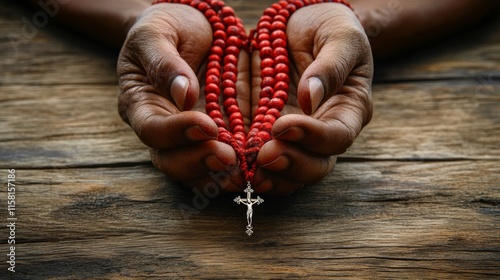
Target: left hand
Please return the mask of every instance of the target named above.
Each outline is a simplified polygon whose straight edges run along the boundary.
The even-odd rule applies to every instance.
[[[336,155],[344,153],[353,142],[364,126],[370,121],[372,114],[371,86],[373,74],[373,64],[370,46],[366,35],[355,14],[346,6],[336,3],[322,3],[298,9],[290,18],[287,27],[287,33],[290,61],[290,87],[289,98],[280,118],[274,123],[272,131],[274,139],[266,143],[260,151],[257,160],[259,166],[253,183],[257,192],[266,192],[273,195],[288,195],[308,184],[315,183],[332,171],[336,161]],[[260,59],[257,51],[252,54],[252,103],[254,112],[257,105],[260,88]]]

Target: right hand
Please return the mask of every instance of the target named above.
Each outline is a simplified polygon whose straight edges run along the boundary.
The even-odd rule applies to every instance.
[[[214,181],[210,174],[227,171],[229,167],[237,168],[237,157],[231,146],[216,140],[218,133],[217,125],[204,111],[204,102],[198,102],[201,90],[199,79],[204,80],[205,60],[212,44],[212,28],[202,13],[187,5],[162,3],[147,8],[131,28],[121,51],[118,62],[118,69],[120,92],[118,105],[120,117],[131,126],[142,142],[149,147],[153,164],[173,180],[180,181],[189,187],[196,187],[202,189],[210,182]],[[248,55],[242,52],[239,65],[240,75],[237,85],[243,110],[249,111]],[[243,185],[239,173],[226,181],[221,187],[230,191],[238,190],[237,185]],[[239,80],[246,77],[246,81]]]

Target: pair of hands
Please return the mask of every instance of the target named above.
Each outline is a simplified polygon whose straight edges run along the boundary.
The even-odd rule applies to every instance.
[[[333,169],[337,155],[345,152],[372,116],[371,84],[373,73],[373,64],[369,43],[361,25],[352,11],[343,5],[334,3],[322,3],[298,9],[290,18],[287,27],[289,50],[291,60],[290,75],[291,79],[289,99],[280,117],[273,126],[273,139],[262,147],[257,158],[258,167],[252,187],[258,192],[265,192],[274,195],[288,195],[308,184],[319,181]],[[212,42],[212,30],[204,15],[188,5],[176,4],[157,4],[145,10],[130,30],[118,60],[118,72],[120,81],[119,112],[122,119],[130,125],[143,143],[149,147],[153,164],[172,179],[183,182],[188,187],[202,189],[215,180],[213,175],[228,171],[222,188],[228,191],[239,191],[246,186],[242,173],[236,171],[238,162],[235,152],[229,145],[217,141],[218,128],[211,118],[204,112],[203,87],[206,58]],[[238,68],[239,72],[237,85],[238,99],[247,126],[257,106],[260,87],[260,59],[257,51],[251,54],[241,52]]]

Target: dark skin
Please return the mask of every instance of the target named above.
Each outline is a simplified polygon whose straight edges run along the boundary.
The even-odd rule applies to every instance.
[[[257,158],[258,169],[252,183],[256,192],[264,192],[273,195],[288,195],[307,185],[321,180],[333,169],[337,155],[344,153],[369,121],[372,114],[371,85],[373,73],[372,53],[377,57],[383,57],[440,34],[436,30],[446,31],[461,24],[466,24],[480,18],[493,6],[494,1],[485,1],[479,6],[476,1],[452,0],[435,1],[353,0],[352,3],[360,18],[344,5],[333,3],[317,4],[300,9],[290,18],[287,28],[291,61],[291,87],[289,99],[282,116],[273,126],[273,139],[263,146]],[[173,4],[160,4],[150,7],[149,1],[138,0],[80,1],[74,0],[61,7],[60,20],[115,45],[122,45],[118,63],[120,84],[119,110],[121,118],[130,125],[144,144],[148,145],[154,165],[171,178],[191,188],[201,188],[213,180],[209,173],[237,169],[237,157],[231,147],[216,140],[217,126],[204,112],[202,98],[204,64],[212,41],[211,27],[202,14],[187,5]],[[260,86],[260,61],[257,53],[242,52],[238,67],[239,73],[237,86],[239,103],[247,126],[257,105]],[[246,185],[241,172],[232,172],[229,182],[221,187],[228,191],[238,191]]]

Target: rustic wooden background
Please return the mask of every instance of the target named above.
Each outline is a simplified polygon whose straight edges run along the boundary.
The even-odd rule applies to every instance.
[[[233,195],[210,198],[206,207],[200,207],[193,193],[170,182],[151,165],[147,151],[134,134],[119,118],[116,111],[117,80],[115,72],[116,50],[108,49],[52,23],[38,29],[36,36],[24,29],[23,17],[30,19],[35,13],[4,0],[0,6],[0,209],[0,224],[6,223],[6,169],[15,168],[17,184],[16,274],[7,273],[8,228],[0,228],[0,278],[25,279],[122,279],[153,278],[164,279],[185,277],[198,279],[371,278],[469,279],[500,278],[500,20],[494,19],[438,41],[433,45],[391,62],[378,63],[374,92],[375,112],[373,120],[347,154],[342,156],[334,172],[319,184],[309,187],[290,197],[265,197],[266,203],[255,208],[254,223],[255,233],[250,238],[244,234],[245,208],[233,203]],[[253,25],[264,4],[250,1],[229,1],[249,25]]]

